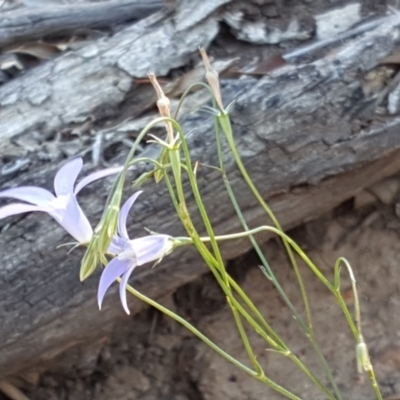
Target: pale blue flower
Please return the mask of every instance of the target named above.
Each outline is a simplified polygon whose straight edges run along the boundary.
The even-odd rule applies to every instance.
[[[119,289],[120,299],[123,307],[127,314],[130,314],[127,304],[126,289],[130,275],[136,267],[154,261],[158,261],[164,256],[172,251],[174,244],[172,237],[167,235],[159,234],[149,235],[141,238],[130,240],[126,228],[126,220],[131,207],[141,192],[137,192],[124,203],[119,214],[117,230],[119,235],[114,236],[108,249],[108,252],[116,256],[108,263],[103,272],[100,279],[98,291],[98,303],[100,310],[106,292],[115,280],[120,277],[122,278]]]
[[[91,174],[81,180],[74,189],[76,180],[83,166],[83,162],[81,158],[77,158],[68,162],[60,168],[55,177],[54,182],[54,195],[49,191],[40,187],[30,186],[24,186],[8,189],[0,192],[0,197],[8,198],[12,198],[24,201],[31,204],[19,203],[14,203],[0,208],[0,219],[13,215],[27,212],[38,211],[46,212],[51,216],[72,236],[80,243],[86,243],[90,242],[93,232],[92,228],[77,201],[76,196],[81,189],[92,182],[109,175],[119,173],[123,167],[108,168]]]

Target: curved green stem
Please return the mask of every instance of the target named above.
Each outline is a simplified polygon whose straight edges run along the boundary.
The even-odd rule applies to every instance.
[[[212,349],[224,358],[248,374],[254,377],[257,377],[257,373],[246,366],[224,351],[187,321],[170,310],[153,300],[144,295],[138,291],[128,284],[126,288],[128,292],[144,302],[160,311],[169,317],[173,319],[182,325],[190,331],[200,339]],[[121,282],[121,278],[117,278],[118,282]]]
[[[364,341],[362,333],[360,304],[356,284],[356,280],[350,264],[344,257],[339,257],[336,262],[334,269],[334,289],[335,287],[337,301],[341,304],[341,308],[346,311],[345,316],[358,344],[364,347],[365,354],[363,358],[366,358],[365,365],[362,366],[369,376],[372,387],[378,400],[382,400],[382,396],[375,374],[373,366],[369,360],[368,349]],[[340,291],[340,266],[342,262],[347,269],[350,279],[354,296],[354,314],[355,324],[354,324]],[[356,361],[359,363],[360,359]]]
[[[238,330],[240,336],[248,356],[259,376],[264,376],[264,373],[254,354],[240,317],[236,309],[230,300],[232,295],[229,288],[229,284],[227,274],[223,267],[222,258],[219,252],[218,242],[214,241],[215,245],[213,248],[219,256],[215,261],[222,271],[224,281],[219,283],[227,294],[228,304],[230,305]],[[197,234],[195,234],[195,230],[191,223],[188,212],[186,216],[186,205],[182,185],[181,186],[180,162],[179,157],[175,150],[170,150],[171,165],[173,171],[179,199],[180,203],[178,203],[174,193],[171,194],[175,206],[179,215],[183,217],[184,225],[188,229],[188,233],[193,235],[195,241],[197,238]],[[208,232],[213,236],[213,231],[209,223],[208,218],[204,218],[204,214],[202,214]],[[169,190],[173,192],[172,187],[167,176],[163,176],[167,183]],[[205,253],[204,249],[199,249],[205,260],[211,255]],[[218,281],[220,277],[217,271],[211,270]],[[188,174],[191,174],[190,159],[189,162]],[[210,261],[208,265],[212,265]]]
[[[224,268],[222,258],[219,252],[219,248],[206,212],[199,193],[196,180],[191,167],[190,155],[180,127],[177,123],[175,127],[180,135],[181,139],[186,163],[187,163],[189,180],[191,184],[192,191],[195,195],[196,203],[202,217],[208,233],[213,235],[208,239],[211,242],[213,249],[217,249],[217,259],[210,258],[205,248],[201,248],[201,241],[197,244],[197,233],[194,237],[193,241],[205,260],[209,259],[208,263],[211,270],[221,286],[228,298],[228,302],[234,306],[232,310],[235,316],[235,309],[239,310],[243,317],[249,321],[250,325],[254,327],[257,332],[262,335],[266,341],[276,348],[279,345],[271,339],[262,329],[246,312],[236,300],[232,294],[229,285],[232,281]],[[301,370],[306,373],[313,383],[315,383],[328,398],[335,400],[320,381],[299,360],[291,358],[297,365],[302,364]],[[177,214],[182,215],[182,206],[186,211],[185,199],[182,186],[180,181],[181,175],[175,172],[175,184],[177,187],[178,197],[180,204]],[[241,325],[235,317],[236,322],[244,344],[250,358],[254,362],[252,352],[247,345],[247,337],[242,329]],[[190,221],[189,214],[183,216],[185,227],[189,222],[191,226],[188,232],[192,238],[195,230]],[[257,309],[252,304],[248,298],[244,296],[245,303],[251,306],[252,310],[256,310],[258,316],[260,315]],[[171,161],[171,165],[177,165],[177,163]],[[240,296],[245,294],[240,290]],[[277,336],[273,330],[265,323],[271,330]],[[174,125],[176,121],[171,121]],[[212,268],[212,263],[216,269]],[[220,277],[219,272],[222,276]]]
[[[272,282],[289,308],[300,327],[309,339],[313,347],[338,400],[341,400],[341,394],[321,349],[316,340],[312,323],[311,312],[307,294],[301,274],[295,258],[288,243],[283,239],[283,243],[292,265],[298,282],[304,305],[307,319],[308,329],[305,325],[304,322],[280,285],[257,243],[253,237],[249,236],[251,242],[265,269],[266,275]],[[233,134],[229,117],[223,110],[221,114],[214,119],[219,121],[224,133],[236,163],[243,177],[253,194],[277,228],[281,230],[283,229],[272,211],[263,199],[248,174],[237,151],[235,143],[233,138]],[[220,165],[226,189],[244,230],[248,230],[248,226],[238,205],[225,173],[219,135],[218,123],[215,123],[215,129],[217,140],[218,157],[220,161]]]
[[[229,297],[227,297],[227,301],[232,311],[239,334],[243,343],[247,354],[254,368],[259,376],[265,375],[263,370],[256,357],[254,353],[251,345],[246,333],[240,316],[235,306],[231,301]]]
[[[337,300],[342,311],[343,312],[351,330],[356,339],[358,339],[358,330],[344,301],[340,293],[340,291],[336,286],[331,284],[328,279],[324,276],[318,268],[294,241],[282,231],[280,229],[270,226],[263,226],[246,231],[235,234],[219,235],[214,238],[218,241],[229,240],[241,238],[256,234],[261,232],[268,231],[274,233],[282,238],[284,238],[286,241],[301,258],[305,263],[320,280],[334,295]],[[209,241],[209,237],[202,237],[201,240],[205,242]],[[183,241],[187,239],[190,243],[190,238],[182,238]]]
[[[264,375],[252,370],[227,353],[218,346],[188,322],[184,319],[160,304],[144,295],[129,285],[127,285],[127,291],[149,305],[159,310],[182,325],[190,331],[212,349],[218,354],[231,363],[249,375],[265,383],[274,390],[286,397],[292,400],[301,400],[301,398],[295,395],[286,389],[276,383]],[[118,282],[122,281],[119,277]]]
[[[175,112],[174,119],[177,120],[180,109],[184,101],[190,92],[197,87],[200,87],[207,90],[209,92],[210,96],[213,100],[214,102],[214,96],[210,86],[203,82],[198,82],[191,85],[185,90],[180,99],[177,108]]]
[[[191,168],[191,161],[189,151],[182,131],[178,123],[171,119],[170,121],[178,132],[182,143],[190,184],[195,197],[196,203],[206,227],[207,233],[211,233],[209,239],[216,254],[217,258],[213,258],[200,239],[191,221],[187,210],[185,198],[182,185],[180,171],[175,170],[180,167],[177,159],[171,159],[171,164],[173,171],[175,184],[177,191],[178,202],[174,202],[178,213],[184,223],[184,225],[197,248],[203,258],[207,263],[229,300],[230,304],[234,305],[233,311],[235,317],[235,309],[237,309],[246,320],[248,320],[258,333],[262,335],[275,348],[278,344],[271,339],[263,330],[248,314],[235,299],[230,288],[232,281],[225,269],[222,258],[219,252],[219,248],[216,240],[199,192],[194,174]],[[310,378],[325,394],[329,394],[326,389],[312,373],[303,365],[302,371],[305,371]],[[247,346],[247,337],[242,329],[241,324],[235,319],[244,344],[251,360],[254,361],[252,353]],[[166,174],[164,177],[170,191],[172,187]],[[251,306],[254,311],[256,309],[246,296],[244,301]],[[170,149],[170,152],[174,150],[173,157],[177,157],[176,149]],[[335,398],[329,397],[333,400]]]
[[[258,365],[253,354],[248,341],[247,336],[240,322],[240,318],[235,310],[238,310],[244,316],[257,331],[264,336],[273,347],[279,346],[276,342],[272,341],[270,337],[266,336],[262,329],[247,313],[235,299],[230,288],[231,280],[224,267],[223,261],[219,251],[219,247],[198,190],[196,179],[191,167],[190,153],[183,133],[178,123],[170,118],[162,117],[157,120],[170,121],[179,134],[187,166],[187,171],[192,190],[194,194],[197,206],[199,210],[206,228],[216,259],[211,255],[200,239],[192,224],[186,207],[186,203],[182,183],[181,168],[179,150],[179,146],[172,144],[168,151],[172,170],[176,187],[179,203],[175,200],[175,204],[177,211],[184,223],[184,225],[196,246],[211,269],[229,300],[235,319],[241,337],[249,357],[256,369],[258,369]],[[314,375],[298,360],[291,358],[297,365],[301,364],[301,369],[329,398],[334,399]],[[126,165],[130,164],[131,158],[128,156]],[[246,298],[245,302],[251,306],[253,304]],[[252,310],[257,310],[253,305]]]
[[[225,112],[221,111],[220,115],[217,118],[225,135],[228,144],[237,166],[243,178],[253,194],[273,223],[278,229],[283,230],[279,222],[272,211],[264,200],[248,174],[246,169],[239,155],[234,141],[233,134],[229,117]],[[305,308],[310,333],[313,331],[311,315],[308,299],[303,280],[293,253],[287,242],[283,239],[283,243],[295,272],[299,285]]]

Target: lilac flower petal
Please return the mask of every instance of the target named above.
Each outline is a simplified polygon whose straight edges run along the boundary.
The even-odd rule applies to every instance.
[[[132,264],[131,264],[130,268],[126,271],[122,277],[122,278],[119,289],[120,299],[123,307],[126,313],[129,315],[130,313],[127,303],[126,288],[127,287],[129,278],[133,271],[136,267],[138,265]]]
[[[39,187],[31,186],[23,186],[19,187],[13,188],[0,192],[0,197],[8,198],[12,198],[24,201],[40,206],[46,205],[55,198],[53,194],[47,190]]]
[[[21,203],[14,203],[0,208],[0,219],[2,219],[10,216],[19,214],[27,212],[38,211],[48,211],[47,209],[34,205],[27,204]]]
[[[131,265],[131,260],[120,260],[117,258],[115,258],[109,262],[102,273],[99,284],[98,291],[98,296],[97,294],[99,309],[101,309],[102,304],[104,297],[106,293],[109,288],[117,278],[121,276],[128,271]]]
[[[73,193],[76,180],[83,166],[83,162],[82,158],[77,158],[68,162],[59,169],[54,179],[54,189],[57,196],[68,195],[69,193]]]
[[[116,235],[112,237],[112,239],[107,251],[108,253],[117,255],[118,254],[124,251],[129,243],[129,241]]]
[[[138,196],[143,192],[139,191],[134,194],[125,202],[120,211],[118,221],[118,232],[122,238],[129,240],[129,238],[126,227],[127,216],[128,216],[130,209],[136,200]]]
[[[67,198],[66,202],[65,209],[60,209],[49,212],[60,224],[64,229],[80,243],[87,243],[91,240],[93,232],[92,228],[87,218],[83,212],[76,199],[72,192]]]
[[[74,192],[76,196],[85,186],[86,186],[94,181],[110,175],[116,174],[122,171],[123,167],[124,166],[119,166],[121,167],[114,167],[101,170],[93,173],[89,175],[84,178],[77,184]]]
[[[129,241],[136,256],[137,261],[137,265],[142,265],[149,262],[159,260],[164,254],[170,250],[171,243],[170,241],[171,237],[167,235],[151,235]]]

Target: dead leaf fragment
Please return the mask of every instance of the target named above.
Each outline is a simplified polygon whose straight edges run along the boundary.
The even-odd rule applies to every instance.
[[[60,53],[60,51],[56,45],[49,44],[41,42],[35,43],[27,43],[15,48],[8,50],[8,53],[22,54],[31,56],[40,60],[45,60],[50,59]]]
[[[232,69],[228,72],[241,75],[262,76],[268,74],[268,73],[285,65],[287,62],[282,55],[276,55],[262,61],[256,65],[254,69],[249,71],[235,70]]]
[[[19,389],[7,381],[2,380],[4,381],[0,381],[0,391],[6,395],[8,397],[13,400],[29,400],[29,398],[24,395]]]
[[[393,65],[400,66],[400,48],[396,48],[393,52],[386,57],[382,59],[379,63],[379,65]]]
[[[15,69],[19,71],[23,70],[24,66],[16,54],[6,54],[0,57],[0,69],[4,71]]]
[[[198,64],[195,68],[187,72],[180,77],[174,81],[167,84],[164,88],[165,93],[170,97],[176,97],[180,95],[190,86],[195,83],[203,80],[204,76],[204,69],[203,64]],[[213,68],[222,76],[225,71],[229,71],[229,68],[239,59],[237,58],[226,60],[221,60],[213,61]]]

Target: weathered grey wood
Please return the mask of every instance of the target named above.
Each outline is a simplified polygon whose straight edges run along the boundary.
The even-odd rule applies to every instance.
[[[151,0],[147,1],[135,0],[121,0],[117,1],[109,1],[87,4],[62,5],[56,6],[33,8],[24,8],[0,13],[0,46],[26,40],[30,41],[42,38],[49,35],[60,34],[70,34],[79,29],[98,28],[110,27],[116,24],[120,24],[132,20],[139,20],[162,8],[166,4],[161,0]]]
[[[223,93],[226,104],[237,97],[237,106],[232,116],[233,126],[241,155],[261,193],[270,203],[285,227],[291,227],[324,214],[365,187],[400,170],[400,118],[396,116],[377,118],[373,109],[374,97],[362,91],[364,73],[373,68],[400,42],[400,16],[385,19],[379,27],[343,45],[342,49],[308,65],[288,65],[259,80],[253,79],[223,82]],[[0,376],[7,375],[34,364],[46,361],[68,348],[105,334],[119,318],[127,318],[119,305],[116,294],[107,296],[103,310],[98,313],[95,296],[99,272],[82,285],[78,280],[79,261],[83,251],[77,250],[66,258],[66,249],[56,249],[56,245],[69,240],[50,218],[33,215],[10,219],[11,226],[0,235],[2,262],[0,266]],[[175,32],[169,21],[165,21],[148,33],[139,25],[131,28],[129,35],[137,34],[139,38],[132,43],[121,44],[121,35],[107,50],[98,43],[81,53],[67,56],[35,71],[37,85],[31,73],[0,88],[0,134],[3,139],[26,135],[38,124],[47,132],[67,126],[75,119],[101,115],[95,111],[106,104],[111,110],[107,115],[112,119],[118,104],[130,97],[129,87],[134,77],[143,76],[150,67],[161,74],[168,72],[177,56],[180,63],[191,52],[195,51],[193,28],[186,32]],[[159,298],[205,271],[203,263],[189,249],[183,249],[166,258],[156,269],[140,268],[132,281],[133,286],[154,298]],[[183,232],[162,186],[149,185],[134,209],[131,235],[143,234],[143,226],[158,232],[179,235]],[[223,191],[220,175],[214,170],[203,167],[198,171],[199,185],[217,233],[225,233],[241,230]],[[194,159],[209,164],[217,164],[211,117],[203,113],[193,113],[182,118],[182,124],[186,132],[196,129],[189,138]],[[262,214],[238,174],[225,145],[224,152],[230,179],[251,227],[262,223]],[[38,163],[33,157],[31,166],[12,177],[0,177],[2,187],[25,183],[50,186],[57,165]],[[81,194],[81,204],[95,224],[100,215],[109,186],[108,182],[92,186]],[[162,32],[170,32],[163,39],[171,43],[179,37],[194,45],[183,54],[177,54],[177,47],[167,45],[160,51],[160,41],[154,40]],[[225,258],[235,258],[249,248],[248,241],[223,244]],[[196,35],[203,33],[204,40],[210,39],[218,28],[211,19],[201,23]],[[81,70],[83,64],[88,70],[68,91],[65,86]],[[143,305],[134,301],[130,304],[132,312],[138,311]],[[98,77],[95,86],[88,82],[90,77]],[[362,130],[355,127],[356,121],[366,125]],[[133,48],[138,49],[136,58],[129,53]],[[56,96],[57,91],[65,92],[62,100]],[[35,109],[34,100],[38,98],[42,99]],[[40,89],[44,82],[49,82],[47,88]],[[148,52],[147,59],[139,50]]]
[[[147,78],[147,74],[151,69],[159,76],[164,76],[172,69],[184,65],[197,50],[200,45],[208,46],[218,32],[218,22],[214,19],[207,19],[186,30],[177,31],[172,19],[165,20],[165,13],[160,12],[120,32],[109,39],[101,39],[77,51],[71,52],[31,70],[23,76],[0,88],[0,128],[3,139],[11,139],[40,125],[40,132],[44,134],[55,131],[66,124],[81,122],[90,116],[96,120],[112,116],[120,112],[119,106],[122,102],[135,96],[135,81],[139,78]]]

